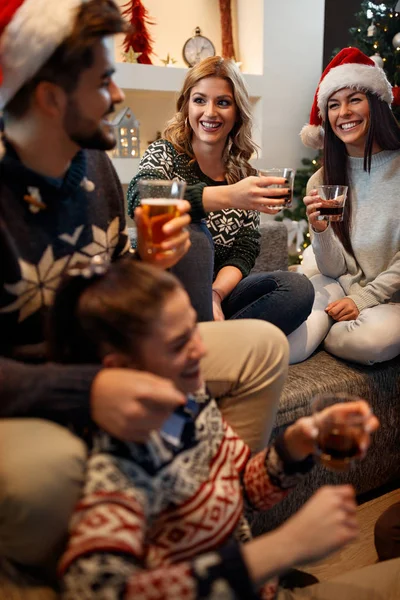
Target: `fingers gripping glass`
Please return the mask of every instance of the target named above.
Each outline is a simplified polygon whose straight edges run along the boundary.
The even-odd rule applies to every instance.
[[[268,203],[263,205],[267,208],[277,212],[285,208],[289,208],[292,206],[294,181],[296,170],[289,168],[270,168],[268,169],[262,169],[258,171],[259,175],[267,177],[278,177],[283,178],[287,181],[282,184],[272,184],[266,187],[272,189],[289,189],[289,193],[281,196],[271,196],[271,199],[284,200],[283,205],[268,205]],[[268,202],[268,198],[266,198],[266,202]]]

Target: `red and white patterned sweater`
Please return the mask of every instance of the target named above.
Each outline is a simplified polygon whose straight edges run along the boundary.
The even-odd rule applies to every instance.
[[[147,444],[123,444],[102,433],[97,436],[97,447],[89,460],[84,492],[71,521],[69,544],[60,564],[59,573],[62,578],[64,599],[189,600],[204,598],[223,600],[260,598],[269,599],[275,596],[278,581],[270,582],[261,592],[254,589],[240,552],[240,544],[251,539],[251,532],[243,513],[244,499],[257,509],[266,510],[286,496],[290,487],[294,486],[300,475],[291,468],[289,474],[274,445],[251,458],[249,449],[224,421],[215,401],[204,397],[200,412],[190,425],[191,429],[182,449],[177,450],[157,435]]]

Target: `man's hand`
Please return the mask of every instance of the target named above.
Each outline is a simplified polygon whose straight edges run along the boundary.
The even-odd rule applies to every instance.
[[[164,225],[162,230],[167,237],[161,245],[161,252],[153,253],[149,253],[147,244],[143,234],[144,224],[142,210],[140,206],[135,209],[135,220],[137,227],[137,231],[138,241],[137,246],[138,252],[142,260],[149,263],[164,269],[172,268],[188,251],[191,245],[189,234],[186,228],[190,223],[190,216],[187,214],[190,209],[190,203],[182,199],[179,203],[178,208],[180,216],[171,220]]]
[[[93,420],[103,429],[115,437],[124,441],[145,442],[152,430],[159,429],[171,413],[180,405],[185,404],[186,398],[170,381],[149,373],[127,369],[110,368],[101,370],[96,376],[91,386],[91,411]]]
[[[351,298],[346,297],[331,303],[326,307],[325,312],[330,316],[336,321],[348,321],[353,320],[357,318],[359,314],[359,310],[354,302]]]

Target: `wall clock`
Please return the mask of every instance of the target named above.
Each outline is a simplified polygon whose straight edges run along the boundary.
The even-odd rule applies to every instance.
[[[195,30],[195,35],[186,41],[183,48],[183,58],[190,68],[205,58],[216,55],[214,44],[209,39],[202,35],[199,26]]]

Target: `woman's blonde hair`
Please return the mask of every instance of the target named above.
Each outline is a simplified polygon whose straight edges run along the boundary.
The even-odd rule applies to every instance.
[[[252,119],[250,99],[243,77],[235,63],[231,60],[217,56],[205,59],[189,70],[184,82],[177,104],[177,113],[167,124],[162,136],[171,143],[178,152],[186,154],[194,161],[196,160],[191,143],[192,133],[188,117],[188,109],[191,91],[202,79],[209,77],[217,77],[227,80],[230,84],[237,109],[237,121],[228,137],[224,153],[224,158],[226,179],[229,184],[234,183],[255,172],[248,161],[257,149],[256,145],[252,140],[251,135]]]

